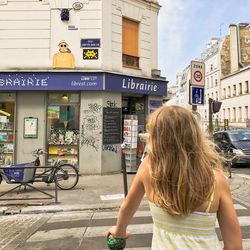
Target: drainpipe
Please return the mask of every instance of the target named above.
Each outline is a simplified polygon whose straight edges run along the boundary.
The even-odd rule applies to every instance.
[[[238,24],[237,27],[237,44],[238,56],[239,62],[238,62],[241,67],[244,68],[244,64],[242,63],[241,54],[240,38],[240,24]]]

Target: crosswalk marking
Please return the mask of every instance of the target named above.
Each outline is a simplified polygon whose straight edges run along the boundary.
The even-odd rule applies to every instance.
[[[65,229],[59,229],[53,230],[53,233],[50,232],[52,231],[39,231],[31,236],[27,241],[28,242],[35,242],[46,241],[47,239],[54,240],[62,239],[62,241],[65,237],[69,237],[69,236],[74,238],[81,239],[83,235],[82,234],[81,230],[78,229],[80,228],[73,228],[67,229],[63,228]]]
[[[236,210],[243,210],[247,209],[247,208],[239,204],[234,204],[235,211]]]
[[[138,227],[138,224],[133,224],[128,226],[128,230],[130,234],[130,235],[137,234],[143,234],[150,233],[150,235],[153,231],[153,227],[152,223],[148,224],[140,224],[139,223],[140,227]],[[88,238],[89,237],[100,237],[104,235],[108,230],[111,227],[109,226],[100,226],[96,227],[89,227],[86,232],[84,236],[84,237]]]
[[[68,238],[80,246],[78,249],[90,250],[97,249],[102,249],[107,250],[107,246],[105,240],[105,235],[108,230],[115,222],[118,215],[118,210],[104,211],[96,211],[67,212],[56,213],[36,232],[27,240],[27,249],[31,249],[30,246],[34,246],[34,250],[42,244],[45,250],[47,245],[56,240],[62,241]],[[126,250],[150,250],[151,239],[153,231],[153,225],[149,207],[143,207],[135,213],[134,218],[127,228],[130,233],[130,237],[127,242]],[[239,223],[244,230],[248,230],[250,227],[250,209],[241,204],[235,202],[234,207],[243,216],[238,216]],[[245,233],[245,239],[243,239],[243,250],[250,250],[250,242],[249,233]],[[217,221],[216,228],[220,227],[219,226]],[[69,248],[73,250],[77,248]],[[145,236],[147,239],[145,242]]]
[[[242,174],[235,174],[238,176],[243,178],[250,179],[250,175]]]

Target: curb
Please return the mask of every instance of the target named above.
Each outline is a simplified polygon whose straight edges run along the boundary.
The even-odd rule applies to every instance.
[[[34,214],[47,213],[68,212],[76,212],[94,210],[100,210],[100,211],[104,210],[108,210],[119,209],[122,202],[121,200],[120,202],[106,203],[93,204],[85,205],[57,205],[35,206],[22,207],[20,206],[2,207],[0,210],[0,216],[3,215],[16,214],[20,213],[21,214]],[[146,199],[142,201],[140,206],[148,206],[148,202]]]

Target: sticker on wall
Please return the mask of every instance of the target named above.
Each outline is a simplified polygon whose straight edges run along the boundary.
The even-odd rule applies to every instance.
[[[86,60],[94,60],[98,59],[98,54],[99,56],[98,51],[98,49],[83,49],[83,59]]]
[[[75,59],[73,54],[69,48],[69,45],[63,40],[58,44],[59,50],[59,52],[55,54],[54,53],[53,60],[53,68],[75,68]]]

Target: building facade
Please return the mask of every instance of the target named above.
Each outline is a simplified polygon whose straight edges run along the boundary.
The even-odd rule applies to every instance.
[[[207,48],[201,55],[201,59],[205,64],[205,102],[203,106],[198,107],[198,112],[200,113],[201,117],[201,124],[203,129],[205,130],[208,128],[209,110],[208,101],[210,97],[214,100],[219,101],[221,100],[220,90],[221,68],[221,60],[220,53],[222,41],[218,38],[212,38],[210,42],[208,44]],[[214,121],[215,119],[217,125],[220,120],[220,112],[214,115]]]
[[[221,98],[222,104],[220,114],[221,112],[221,128],[226,122],[228,128],[236,129],[249,127],[250,110],[250,92],[249,88],[250,74],[250,28],[248,23],[241,23],[239,25],[231,24],[229,27],[230,34],[225,37],[221,51]]]
[[[250,126],[250,113],[249,109],[250,103],[250,84],[250,28],[248,23],[240,23],[239,25],[231,24],[229,27],[229,35],[225,36],[223,40],[216,38],[212,38],[206,49],[201,55],[201,59],[205,64],[205,101],[204,105],[199,106],[197,110],[200,118],[200,123],[203,129],[204,130],[208,130],[209,109],[208,104],[209,97],[217,101],[221,101],[222,103],[219,113],[213,114],[213,126],[215,130],[219,130],[227,128],[232,129],[246,128]],[[183,73],[177,75],[178,81],[178,89],[176,93],[176,99],[175,103],[190,108],[189,101],[189,92],[190,70],[188,65],[182,72]]]
[[[89,0],[79,1],[57,0],[34,0],[23,2],[12,0],[0,1],[0,52],[1,56],[0,71],[0,164],[7,165],[17,162],[31,161],[31,151],[37,148],[45,148],[48,153],[42,160],[42,164],[53,164],[61,151],[66,155],[61,160],[76,165],[83,174],[100,174],[118,171],[121,169],[121,151],[120,146],[123,135],[123,116],[128,115],[136,115],[138,119],[138,130],[145,131],[145,121],[148,113],[160,105],[163,97],[166,93],[167,82],[160,76],[157,63],[157,18],[160,7],[157,1],[127,0]]]

